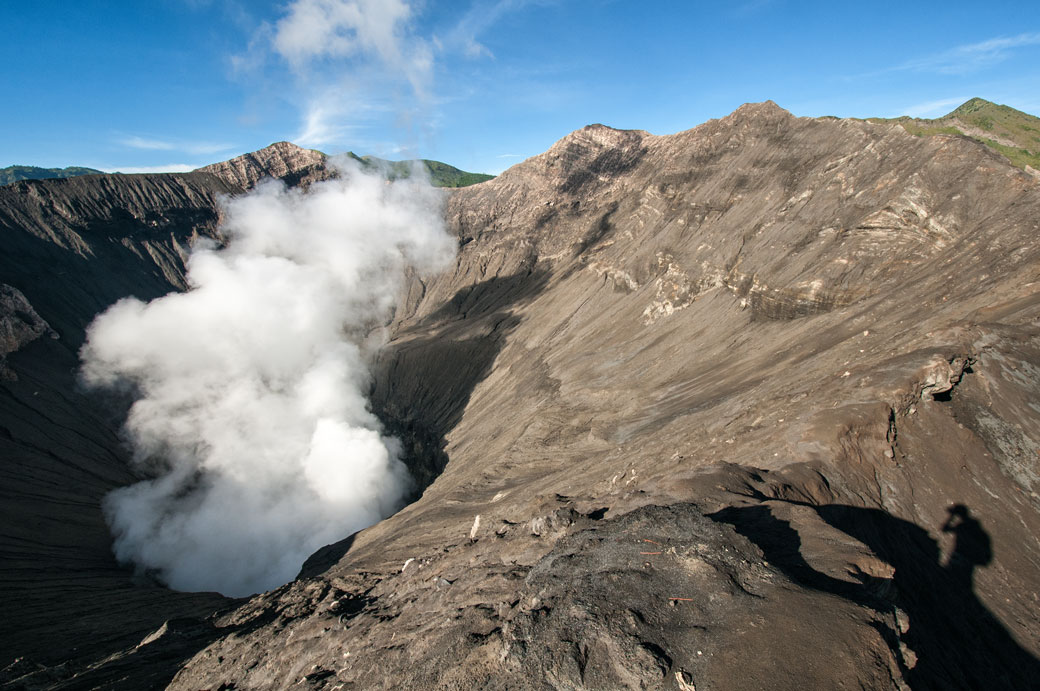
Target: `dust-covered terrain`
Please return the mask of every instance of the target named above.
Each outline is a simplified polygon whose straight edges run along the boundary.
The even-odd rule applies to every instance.
[[[864,689],[1029,688],[1040,675],[1040,244],[1040,190],[1036,178],[979,143],[954,134],[915,138],[897,124],[797,117],[766,101],[672,136],[588,126],[490,181],[444,193],[443,215],[459,251],[447,271],[410,273],[370,366],[370,409],[400,442],[416,485],[413,502],[386,520],[317,551],[292,583],[246,600],[173,592],[114,560],[99,501],[109,490],[134,481],[118,431],[127,401],[90,397],[77,386],[78,354],[87,324],[120,296],[151,298],[184,286],[184,258],[197,237],[220,237],[218,195],[239,194],[260,179],[263,160],[278,160],[277,176],[306,185],[326,178],[324,162],[285,146],[198,173],[24,182],[0,189],[3,499],[3,678],[10,688],[480,688]]]

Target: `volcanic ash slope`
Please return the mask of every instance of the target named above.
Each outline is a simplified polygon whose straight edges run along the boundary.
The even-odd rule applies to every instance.
[[[1040,408],[1039,188],[1035,179],[973,141],[957,136],[912,137],[896,125],[796,117],[767,101],[670,137],[590,125],[489,182],[452,193],[447,212],[461,247],[454,271],[415,279],[400,304],[373,384],[374,406],[412,450],[411,464],[432,484],[405,511],[313,557],[300,579],[214,621],[226,634],[201,652],[175,677],[172,688],[442,688],[898,688],[1025,688],[1038,678],[1040,563]]]

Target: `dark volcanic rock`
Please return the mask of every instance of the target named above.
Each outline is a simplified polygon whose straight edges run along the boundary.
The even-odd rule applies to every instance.
[[[15,374],[6,365],[6,356],[43,335],[47,335],[57,339],[57,335],[35,311],[32,306],[21,292],[14,288],[5,284],[0,284],[0,377],[16,378]]]
[[[252,668],[227,678],[246,688],[286,688],[320,669],[334,672],[328,683],[365,688],[665,688],[680,675],[700,688],[834,688],[853,677],[865,686],[883,686],[899,668],[882,634],[896,628],[895,616],[853,599],[836,598],[823,591],[800,588],[777,566],[764,562],[760,551],[726,524],[706,519],[696,505],[679,503],[668,507],[646,506],[609,521],[570,511],[554,536],[536,536],[523,527],[509,528],[500,536],[448,547],[444,552],[415,560],[390,580],[373,580],[359,600],[358,578],[332,579],[331,588],[281,593],[241,611],[238,616],[255,617],[264,605],[277,607],[281,646],[247,654],[247,642],[228,637],[212,646],[173,682],[177,688],[198,688],[214,682],[213,672],[199,673],[246,654]],[[820,662],[787,670],[777,662],[802,658],[809,649]],[[847,650],[857,650],[872,663],[863,666]],[[805,613],[813,612],[813,626],[804,626]],[[481,568],[462,566],[473,559]],[[300,615],[316,607],[314,616]]]
[[[1035,179],[963,136],[912,137],[896,125],[798,118],[767,102],[670,137],[591,125],[485,184],[452,192],[446,210],[461,247],[456,267],[439,276],[416,276],[401,300],[373,376],[372,405],[406,443],[425,490],[399,514],[315,554],[297,581],[150,644],[169,669],[196,647],[199,651],[173,678],[172,688],[842,688],[1028,688],[1038,677],[1040,565],[1040,328],[1039,187]],[[10,357],[24,400],[66,336],[59,308],[4,274],[63,339],[36,339]],[[109,469],[97,490],[122,480],[114,438],[102,435],[84,466]],[[36,409],[83,417],[81,400],[54,396]],[[72,580],[41,585],[41,603],[70,587]],[[31,509],[34,483],[11,494]],[[119,674],[135,675],[129,645]],[[50,493],[66,492],[67,481],[55,472]],[[30,368],[17,363],[38,348]]]

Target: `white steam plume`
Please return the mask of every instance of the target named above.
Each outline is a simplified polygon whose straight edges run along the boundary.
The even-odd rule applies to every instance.
[[[156,571],[175,590],[214,590],[237,597],[289,582],[310,552],[381,519],[398,508],[410,484],[395,441],[383,435],[365,400],[370,350],[363,337],[388,316],[408,265],[427,272],[449,264],[455,246],[441,224],[440,193],[416,177],[390,184],[350,166],[341,179],[313,185],[306,193],[271,182],[226,204],[226,248],[200,247],[188,258],[188,292],[171,294],[146,304],[133,298],[120,301],[93,321],[83,351],[83,377],[89,385],[103,387],[133,385],[137,396],[126,425],[136,464],[155,478],[112,492],[104,501],[119,558]]]
[[[434,64],[434,54],[429,41],[415,34],[416,3],[412,0],[294,0],[285,7],[286,13],[272,29],[270,47],[291,66],[301,97],[296,100],[303,108],[303,124],[294,141],[305,146],[345,145],[349,134],[357,135],[354,129],[370,115],[368,110],[381,103],[395,102],[399,116],[417,108],[422,111],[430,106]],[[406,81],[415,102],[408,106],[409,96],[396,91]]]

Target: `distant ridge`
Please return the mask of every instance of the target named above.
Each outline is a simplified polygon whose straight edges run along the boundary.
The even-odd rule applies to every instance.
[[[929,136],[937,134],[953,134],[967,136],[980,142],[1005,156],[1013,165],[1035,173],[1040,167],[1040,118],[1004,105],[996,104],[976,96],[946,115],[935,119],[912,118],[907,116],[896,118],[867,118],[871,122],[894,122],[900,124],[908,132],[917,136]]]
[[[493,179],[495,175],[467,172],[442,162],[424,159],[419,159],[420,163],[426,168],[433,186],[455,188],[468,186]],[[360,162],[366,168],[379,168],[385,170],[391,179],[405,178],[410,176],[415,160],[399,161],[391,161],[372,156],[358,156],[352,152],[347,152],[349,156]]]
[[[302,148],[289,142],[282,141],[274,143],[263,149],[198,169],[198,172],[212,173],[244,188],[249,188],[267,176],[279,178],[292,185],[309,183],[335,176],[334,170],[326,167],[329,156],[321,151]],[[467,172],[438,161],[422,159],[418,161],[427,169],[432,185],[439,187],[463,187],[493,179],[493,175]],[[410,177],[415,161],[391,161],[371,156],[361,156],[348,151],[345,156],[357,161],[364,169],[381,170],[390,180]]]
[[[200,172],[214,173],[231,183],[247,188],[257,183],[262,177],[269,176],[285,179],[288,184],[308,183],[328,176],[324,169],[328,155],[320,151],[302,148],[288,142],[277,142],[264,149],[200,168]],[[84,175],[104,174],[104,171],[85,167],[45,168],[35,166],[13,165],[0,170],[0,186],[24,180],[66,178]],[[440,161],[419,159],[429,174],[431,182],[435,187],[460,188],[493,179],[495,175],[467,172]],[[415,161],[391,161],[372,156],[361,156],[349,151],[346,155],[359,162],[365,169],[383,169],[389,179],[398,179],[410,176]]]
[[[13,165],[0,170],[0,186],[23,180],[65,178],[86,175],[103,173],[103,171],[84,167],[44,168],[35,166]]]

